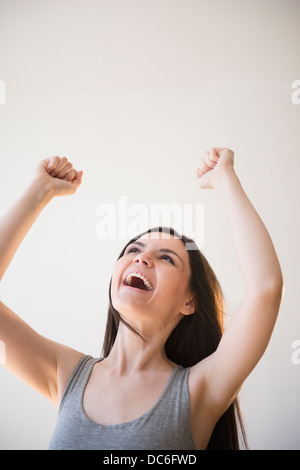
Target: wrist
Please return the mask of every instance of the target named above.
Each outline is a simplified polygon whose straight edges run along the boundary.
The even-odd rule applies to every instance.
[[[215,176],[215,188],[220,195],[222,195],[228,184],[233,184],[234,181],[238,181],[238,178],[233,167],[231,166],[226,166],[219,168],[219,169]]]
[[[30,186],[30,190],[31,190],[34,196],[35,201],[37,205],[46,205],[53,199],[54,195],[54,191],[52,185],[49,184],[37,179],[33,179]]]

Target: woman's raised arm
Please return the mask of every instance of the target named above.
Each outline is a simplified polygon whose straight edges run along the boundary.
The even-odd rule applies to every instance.
[[[2,279],[19,246],[39,215],[53,197],[71,194],[75,193],[81,183],[82,173],[76,171],[66,157],[55,156],[41,161],[37,168],[33,178],[26,190],[5,214],[0,218],[0,280]],[[17,315],[0,301],[0,339],[5,346],[5,361],[4,366],[54,402],[57,401],[58,386],[57,379],[57,361],[62,354],[67,358],[66,363],[70,362],[70,367],[72,367],[79,354],[70,349],[53,342],[41,336],[33,330]]]
[[[37,168],[33,179],[25,191],[13,205],[0,219],[0,280],[2,279],[20,244],[39,215],[53,197],[63,195],[74,194],[81,183],[82,172],[78,172],[72,168],[72,164],[68,161],[66,157],[53,157],[41,161]]]
[[[263,354],[269,342],[279,310],[283,292],[283,278],[279,262],[270,236],[264,224],[246,194],[234,170],[234,155],[231,150],[224,148],[214,148],[204,154],[197,172],[198,181],[200,188],[215,188],[219,194],[228,216],[238,261],[245,283],[245,295],[225,332],[215,353],[207,359],[201,368],[200,364],[195,367],[196,377],[204,371],[206,387],[211,405],[221,415],[232,401],[245,379],[255,366]]]

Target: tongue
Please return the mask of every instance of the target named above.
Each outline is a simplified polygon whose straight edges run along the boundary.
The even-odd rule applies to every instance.
[[[142,290],[148,290],[143,281],[143,280],[137,277],[134,277],[131,279],[130,286],[141,289]]]

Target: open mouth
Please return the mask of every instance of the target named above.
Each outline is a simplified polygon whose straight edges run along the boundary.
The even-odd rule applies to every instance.
[[[141,290],[148,291],[152,291],[154,288],[150,281],[143,274],[136,272],[132,272],[134,273],[129,273],[124,281],[124,284],[131,287],[137,288]]]

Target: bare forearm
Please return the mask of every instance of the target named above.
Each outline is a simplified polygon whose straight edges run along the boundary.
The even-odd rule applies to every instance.
[[[19,246],[26,235],[45,206],[49,203],[52,198],[51,191],[37,181],[33,181],[24,192],[5,214],[0,219],[0,280],[1,280],[12,260]]]
[[[218,175],[216,188],[225,205],[231,228],[238,261],[245,280],[247,292],[256,294],[268,290],[280,290],[283,284],[281,269],[271,238],[265,226],[246,194],[234,170],[228,169]]]
[[[54,156],[46,159],[41,160],[35,171],[33,179],[31,183],[21,196],[5,214],[0,219],[0,280],[1,280],[20,244],[39,215],[46,205],[50,202],[53,197],[58,196],[72,195],[76,192],[81,183],[83,171],[77,172],[73,167],[66,157]]]

